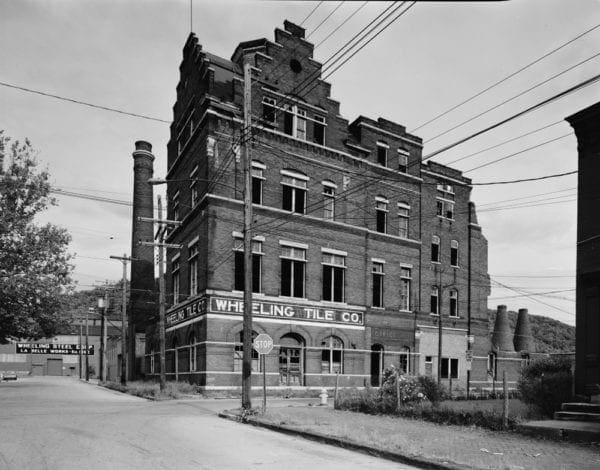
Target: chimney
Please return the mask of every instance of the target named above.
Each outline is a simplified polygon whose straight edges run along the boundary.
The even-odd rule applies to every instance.
[[[135,333],[143,333],[156,309],[152,303],[156,301],[154,293],[155,284],[154,279],[154,248],[150,246],[141,246],[138,241],[145,241],[154,242],[154,227],[152,222],[138,221],[139,217],[153,218],[153,186],[147,182],[153,175],[153,163],[155,158],[152,152],[152,145],[145,141],[136,141],[135,150],[132,154],[134,162],[133,211],[132,229],[130,301],[128,319],[128,331],[130,340],[129,357],[132,371],[135,377],[139,376],[143,361],[135,361]]]
[[[522,351],[527,352],[534,352],[532,348],[534,346],[527,309],[519,309],[518,313],[518,317],[513,340],[515,350],[518,352]]]
[[[499,305],[497,308],[497,312],[493,334],[492,339],[492,348],[502,351],[514,352],[513,337],[511,333],[507,311],[507,307],[504,305]]]

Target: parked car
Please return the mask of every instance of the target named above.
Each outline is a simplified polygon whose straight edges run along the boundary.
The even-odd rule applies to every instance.
[[[1,374],[2,378],[2,380],[6,381],[11,380],[17,380],[17,373],[13,371],[9,371]]]

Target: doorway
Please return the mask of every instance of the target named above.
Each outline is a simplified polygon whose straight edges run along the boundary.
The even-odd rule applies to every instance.
[[[279,360],[279,381],[280,385],[289,386],[303,386],[304,354],[304,340],[298,335],[290,333],[283,336],[280,341]]]
[[[63,374],[63,363],[62,359],[47,359],[47,375],[52,376],[62,376]]]
[[[379,387],[381,385],[383,366],[383,357],[384,349],[383,345],[379,344],[374,344],[371,348],[371,386]]]

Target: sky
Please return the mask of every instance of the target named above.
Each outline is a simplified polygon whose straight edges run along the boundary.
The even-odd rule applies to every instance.
[[[183,47],[191,27],[205,50],[229,59],[238,42],[264,37],[273,40],[273,31],[287,19],[307,28],[307,39],[316,45],[314,58],[322,63],[387,7],[391,2],[333,1],[223,1],[193,0],[191,16],[189,0],[2,0],[0,10],[0,128],[15,139],[29,138],[38,151],[41,165],[48,168],[54,188],[122,201],[132,200],[134,141],[151,141],[155,157],[155,177],[166,173],[166,146],[169,136],[168,123],[128,116],[18,90],[7,84],[164,120],[170,123]],[[360,115],[386,118],[406,126],[407,130],[425,139],[424,156],[516,113],[599,73],[600,27],[578,37],[600,23],[600,0],[512,0],[504,2],[419,2],[326,80],[332,83],[332,97],[341,102],[341,114],[351,121]],[[528,308],[531,314],[544,315],[573,325],[575,317],[576,175],[524,183],[473,187],[472,199],[478,207],[478,219],[489,242],[489,270],[492,280],[489,308],[505,303],[509,309]],[[458,168],[476,183],[538,177],[577,170],[577,142],[572,130],[564,118],[600,100],[599,82],[438,155],[432,160]],[[74,277],[81,289],[121,277],[122,265],[108,256],[131,253],[131,209],[127,206],[59,195],[58,204],[38,218],[66,227],[74,237],[69,250],[76,255]],[[420,126],[571,40],[567,45],[431,123]],[[331,36],[323,40],[355,11],[360,10]]]

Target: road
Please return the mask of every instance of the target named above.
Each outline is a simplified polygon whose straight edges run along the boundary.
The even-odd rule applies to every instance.
[[[238,400],[197,400],[153,402],[112,391],[71,378],[33,377],[13,382],[0,384],[0,469],[68,470],[121,469],[282,469],[288,470],[313,468],[318,469],[410,469],[414,468],[354,452],[222,419],[215,415],[218,411],[239,406]]]

